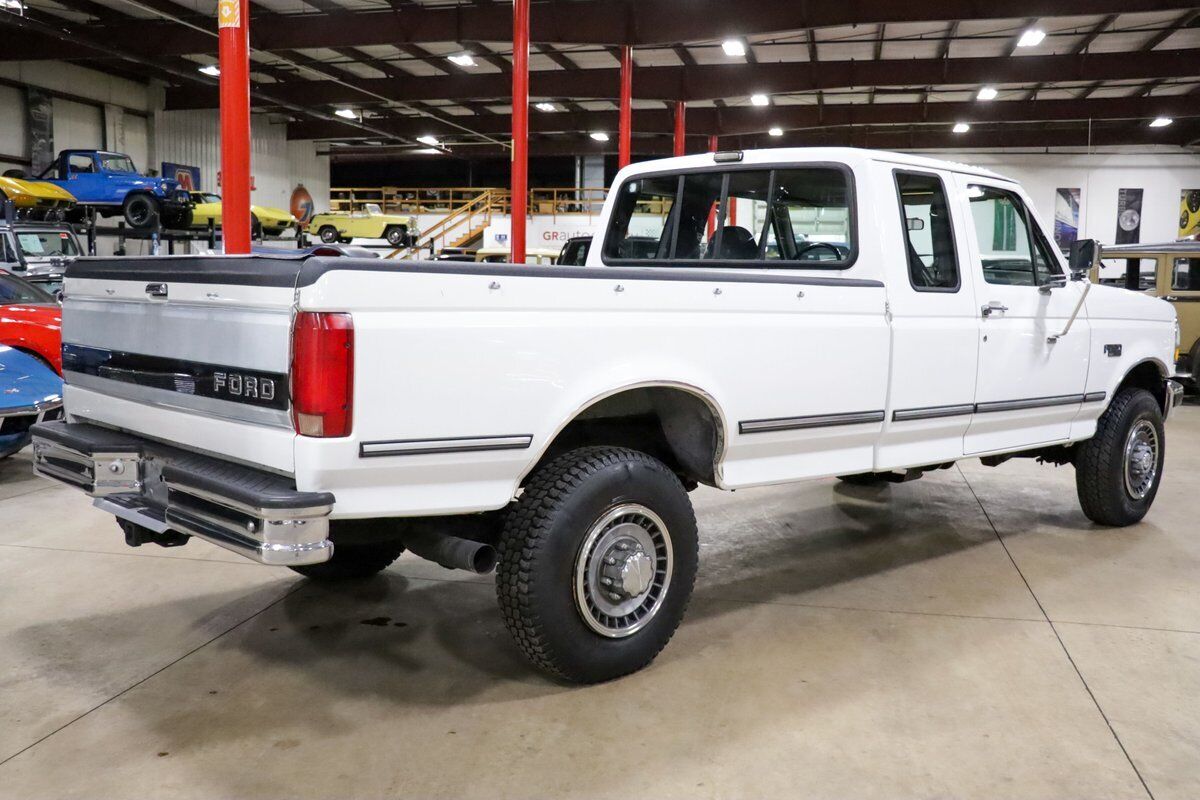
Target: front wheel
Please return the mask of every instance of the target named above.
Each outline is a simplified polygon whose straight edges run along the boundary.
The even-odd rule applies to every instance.
[[[337,229],[331,225],[321,226],[318,232],[319,237],[323,243],[330,244],[337,243],[339,240],[339,235]]]
[[[406,229],[401,226],[389,226],[385,233],[386,240],[392,247],[400,247],[404,245],[407,239]]]
[[[588,447],[569,452],[538,469],[507,516],[499,544],[497,595],[505,624],[528,660],[545,672],[571,682],[594,683],[619,677],[646,667],[669,641],[683,617],[692,592],[698,563],[698,540],[694,514],[684,486],[665,464],[641,452],[617,447]]]
[[[1165,455],[1165,437],[1161,407],[1156,399],[1145,389],[1125,389],[1117,394],[1098,422],[1095,436],[1079,445],[1075,458],[1077,492],[1084,514],[1096,524],[1119,527],[1131,525],[1141,520],[1150,509],[1159,487]]]

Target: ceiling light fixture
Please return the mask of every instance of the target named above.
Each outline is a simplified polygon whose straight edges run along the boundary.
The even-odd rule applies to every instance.
[[[535,107],[537,110],[545,112],[555,112],[559,109],[552,103],[548,102],[540,102],[535,105]]]
[[[1174,122],[1172,118],[1164,117],[1158,117],[1149,123],[1149,127],[1156,128],[1165,127],[1170,125]]]
[[[355,110],[348,108],[340,108],[335,111],[335,115],[342,118],[354,120],[359,119],[359,114]]]
[[[475,66],[476,62],[471,54],[467,52],[448,56],[448,60],[457,65],[463,67],[470,67]]]
[[[218,66],[214,64],[210,64],[199,67],[198,71],[203,74],[214,77],[218,77],[220,74],[220,70]]]
[[[752,95],[750,99],[753,106],[767,106],[771,103],[769,98],[766,94],[758,93]]]
[[[601,142],[607,142],[610,138],[606,132],[598,131],[590,133],[590,138],[596,141]]]
[[[783,135],[783,130],[779,127],[771,127],[768,132],[770,136],[775,137],[779,137]]]
[[[435,137],[431,135],[426,135],[417,137],[416,141],[426,145],[432,148],[437,148],[441,147],[440,141]]]
[[[1037,28],[1031,28],[1024,31],[1017,43],[1017,47],[1033,47],[1039,45],[1045,39],[1046,35],[1045,31]]]
[[[722,48],[726,55],[732,57],[740,57],[746,55],[746,47],[744,42],[739,39],[727,39],[722,44]]]
[[[980,88],[977,94],[977,100],[984,101],[989,101],[995,99],[999,92],[993,87],[989,86],[985,86]]]
[[[967,133],[970,129],[970,125],[963,122],[959,122],[954,125],[951,132],[958,133]]]

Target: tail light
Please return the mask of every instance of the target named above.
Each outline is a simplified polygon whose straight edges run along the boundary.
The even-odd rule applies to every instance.
[[[327,438],[348,436],[352,430],[354,366],[354,330],[351,315],[343,313],[315,312],[299,312],[293,326],[291,375],[292,387],[292,419],[295,432],[304,436]]]

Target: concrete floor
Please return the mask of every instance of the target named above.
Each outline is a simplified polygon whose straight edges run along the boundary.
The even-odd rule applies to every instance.
[[[591,688],[563,687],[532,673],[510,642],[495,607],[492,580],[451,573],[408,557],[371,582],[335,590],[247,562],[201,542],[173,550],[126,548],[113,522],[81,496],[28,476],[27,455],[0,464],[0,798],[482,797],[1159,798],[1200,798],[1200,492],[1200,406],[1191,405],[1170,422],[1167,472],[1155,507],[1144,524],[1124,530],[1094,530],[1077,508],[1072,471],[1019,461],[991,470],[974,461],[906,485],[862,489],[821,482],[728,494],[695,492],[703,544],[701,574],[688,618],[659,661],[637,676]]]

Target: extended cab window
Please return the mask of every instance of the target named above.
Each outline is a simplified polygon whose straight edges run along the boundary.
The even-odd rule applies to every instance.
[[[971,185],[968,190],[975,232],[982,263],[985,281],[991,284],[1036,286],[1046,282],[1050,276],[1062,273],[1061,267],[1052,255],[1044,238],[1033,223],[1020,199],[1013,193],[993,187]]]
[[[897,171],[895,176],[906,237],[908,263],[911,285],[918,291],[956,291],[960,285],[959,271],[945,190],[940,178],[935,175]]]
[[[736,262],[743,265],[801,268],[846,268],[852,263],[855,250],[853,239],[852,189],[848,171],[837,167],[818,166],[784,169],[748,167],[699,171],[631,180],[620,188],[604,246],[604,261],[652,261],[674,263]]]
[[[1200,258],[1178,258],[1174,261],[1172,273],[1172,289],[1178,291],[1200,291]]]
[[[92,173],[96,171],[93,159],[90,155],[82,154],[71,154],[67,159],[69,173]]]

